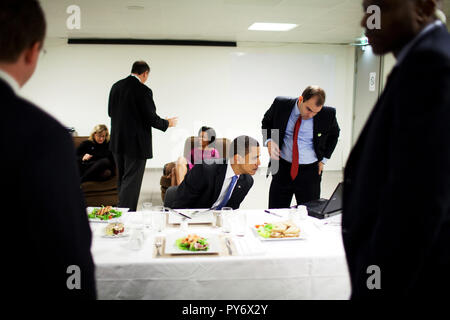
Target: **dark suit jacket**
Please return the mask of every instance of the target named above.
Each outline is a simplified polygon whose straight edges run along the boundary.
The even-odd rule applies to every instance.
[[[340,129],[337,122],[336,115],[336,110],[332,107],[324,106],[320,112],[313,117],[313,145],[318,161],[321,161],[324,157],[329,159],[331,156],[336,146],[338,140]],[[277,97],[270,108],[266,112],[262,121],[263,142],[265,143],[266,140],[271,139],[276,142],[281,150],[284,143],[284,138],[287,125],[293,108],[297,98],[283,97]],[[275,134],[273,130],[279,130],[279,135]]]
[[[211,208],[219,196],[224,182],[227,168],[227,164],[197,164],[187,173],[182,183],[178,186],[174,208]],[[238,180],[231,196],[226,206],[237,210],[253,184],[253,178],[247,174],[241,174]]]
[[[152,127],[162,131],[166,131],[169,125],[168,121],[159,117],[156,113],[156,108],[153,99],[152,90],[142,83],[135,76],[130,76],[117,82],[112,86],[109,98],[108,113],[111,118],[111,129],[110,148],[113,153],[121,154],[138,159],[148,159],[153,157],[152,146]]]
[[[351,153],[345,168],[342,232],[352,284],[352,298],[374,297],[395,298],[417,296],[430,297],[438,295],[441,290],[450,288],[450,93],[450,36],[444,27],[432,31],[413,47],[402,63],[392,71],[383,92]],[[369,276],[367,269],[371,264],[381,267],[381,290],[368,290],[366,283]]]
[[[71,137],[63,126],[50,116],[22,98],[18,97],[4,81],[0,80],[0,91],[2,115],[0,119],[0,147],[2,154],[0,161],[2,172],[2,237],[5,241],[2,249],[4,276],[2,286],[9,296],[24,299],[96,298],[93,258],[90,251],[91,243],[91,233],[81,190],[74,147]],[[81,290],[68,290],[66,283],[71,273],[67,274],[67,268],[72,265],[79,266],[81,273]]]

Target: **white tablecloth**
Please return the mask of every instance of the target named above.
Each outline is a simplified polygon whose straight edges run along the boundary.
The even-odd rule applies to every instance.
[[[189,300],[206,299],[270,299],[348,299],[350,292],[350,283],[339,226],[309,217],[299,225],[307,240],[271,241],[259,241],[251,231],[250,226],[263,223],[286,219],[267,214],[260,210],[246,210],[249,228],[244,238],[231,234],[232,239],[261,243],[252,251],[242,251],[233,256],[158,258],[153,257],[155,237],[181,231],[177,228],[169,228],[160,233],[147,229],[145,242],[140,250],[131,250],[128,245],[128,238],[118,239],[106,239],[101,237],[102,228],[106,225],[99,223],[90,223],[94,234],[92,252],[96,268],[98,299],[185,299]],[[122,218],[125,224],[135,222],[140,213],[128,213]],[[206,232],[205,228],[190,226],[187,233],[197,233]],[[207,228],[208,233],[220,233],[220,229]],[[288,212],[280,212],[287,218]]]

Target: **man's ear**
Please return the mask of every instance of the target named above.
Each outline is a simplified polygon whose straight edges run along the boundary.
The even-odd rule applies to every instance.
[[[233,157],[233,163],[236,164],[244,164],[245,160],[246,159],[242,159],[242,158],[239,154],[235,154]]]
[[[37,42],[32,45],[32,46],[25,50],[24,55],[24,62],[27,64],[36,64],[39,57],[40,51],[42,47],[42,43],[41,42]]]
[[[415,8],[416,16],[419,22],[422,23],[430,18],[434,16],[435,11],[437,7],[437,1],[435,0],[427,0],[423,1],[416,1]]]

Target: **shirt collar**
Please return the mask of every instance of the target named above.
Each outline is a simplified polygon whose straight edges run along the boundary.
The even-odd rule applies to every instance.
[[[411,49],[421,38],[432,30],[442,25],[443,24],[440,20],[436,20],[428,25],[420,31],[418,35],[401,49],[397,57],[397,61],[395,65],[396,66],[400,65],[404,60],[407,55]]]
[[[137,75],[136,74],[131,74],[131,76],[135,77],[141,84],[141,81]]]
[[[296,117],[300,116],[300,111],[298,107],[298,97],[295,101],[293,109],[294,114]]]
[[[4,71],[0,69],[0,79],[4,80],[12,89],[16,95],[17,95],[20,89],[20,85],[19,84],[11,75]]]

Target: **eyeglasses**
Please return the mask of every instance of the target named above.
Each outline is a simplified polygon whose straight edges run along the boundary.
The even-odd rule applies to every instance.
[[[39,58],[41,58],[47,54],[47,50],[43,48],[42,48],[39,54]]]

